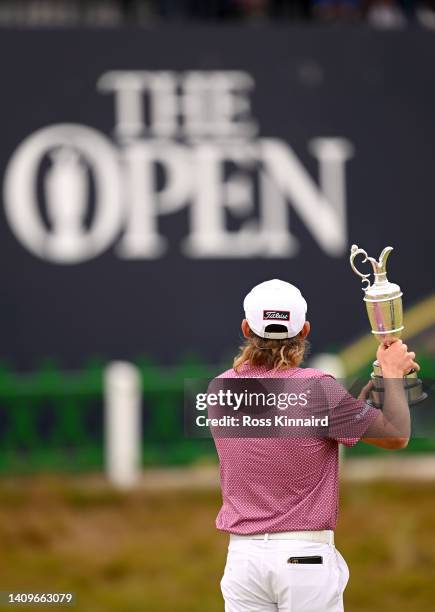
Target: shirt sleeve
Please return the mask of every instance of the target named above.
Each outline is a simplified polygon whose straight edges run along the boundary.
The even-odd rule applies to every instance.
[[[371,406],[365,401],[354,398],[334,377],[327,375],[321,379],[321,385],[324,393],[328,408],[328,437],[348,447],[355,445],[364,435],[371,423],[375,420],[379,413],[379,410]]]

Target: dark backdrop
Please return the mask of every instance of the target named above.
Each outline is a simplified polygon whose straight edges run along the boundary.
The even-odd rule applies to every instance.
[[[434,76],[435,40],[431,34],[417,31],[382,33],[356,28],[319,30],[313,28],[200,26],[113,31],[3,31],[0,37],[1,112],[0,119],[0,166],[2,174],[19,142],[45,125],[72,122],[91,126],[112,138],[114,121],[113,97],[96,92],[96,82],[107,70],[246,70],[256,79],[252,100],[253,116],[259,121],[261,137],[274,137],[287,141],[317,183],[318,163],[307,153],[307,141],[318,136],[344,137],[353,143],[356,155],[346,164],[348,243],[356,242],[376,256],[387,243],[397,248],[390,259],[390,279],[403,286],[405,307],[428,295],[433,289],[433,231],[435,219],[435,81]],[[12,232],[1,209],[0,228],[1,282],[0,355],[19,368],[33,367],[42,357],[55,356],[64,367],[78,367],[89,355],[98,354],[108,358],[132,358],[147,351],[160,363],[175,363],[187,350],[195,350],[214,363],[238,343],[242,298],[253,284],[274,276],[299,285],[308,300],[314,351],[339,346],[368,329],[359,282],[349,268],[347,252],[339,257],[328,256],[319,247],[296,214],[292,212],[292,230],[302,245],[295,258],[189,259],[180,253],[179,242],[187,233],[187,215],[182,211],[164,219],[163,232],[169,239],[169,251],[157,260],[122,260],[112,246],[95,259],[72,265],[60,265],[39,259],[26,250]]]

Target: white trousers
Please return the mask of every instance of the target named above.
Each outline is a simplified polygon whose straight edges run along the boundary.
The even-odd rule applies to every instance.
[[[230,541],[225,571],[220,585],[225,602],[225,612],[343,612],[343,593],[349,578],[349,571],[345,561],[334,545],[320,544],[299,540],[258,540],[245,539]],[[288,563],[289,557],[306,557],[319,555],[322,559],[322,564]]]

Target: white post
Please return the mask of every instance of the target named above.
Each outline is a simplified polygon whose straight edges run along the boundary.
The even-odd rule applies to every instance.
[[[134,486],[138,481],[140,475],[141,461],[141,402],[142,388],[140,374],[138,370],[132,363],[117,361],[109,364],[105,370],[104,379],[105,464],[106,473],[111,483],[120,488],[128,488]]]
[[[337,379],[344,379],[346,375],[345,371],[345,367],[340,357],[334,354],[328,353],[319,353],[311,358],[309,361],[308,366],[318,369],[324,372],[333,376]]]
[[[325,353],[320,353],[313,357],[309,362],[309,366],[320,370],[335,377],[336,379],[345,378],[345,367],[341,359],[337,355]],[[345,458],[345,446],[341,444],[339,446],[339,460],[340,474],[342,469]]]

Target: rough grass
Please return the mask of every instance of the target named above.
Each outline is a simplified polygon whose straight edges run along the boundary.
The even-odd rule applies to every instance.
[[[192,491],[118,494],[96,482],[45,478],[0,482],[0,590],[42,591],[76,591],[77,597],[76,610],[87,612],[213,612],[223,610],[219,589],[219,582],[225,560],[226,537],[214,530],[214,520],[220,501],[218,492]],[[426,612],[433,609],[435,598],[435,488],[433,484],[376,483],[343,485],[337,544],[351,568],[351,578],[346,594],[346,612],[394,610],[398,612]]]

